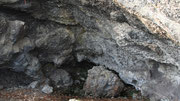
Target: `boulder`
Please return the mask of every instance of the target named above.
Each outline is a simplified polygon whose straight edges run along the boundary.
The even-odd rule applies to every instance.
[[[53,87],[52,87],[48,85],[44,85],[44,86],[41,91],[44,93],[49,94],[51,94],[53,91]]]
[[[83,88],[85,92],[86,95],[91,95],[97,97],[114,97],[120,94],[124,87],[124,84],[123,83],[117,75],[110,71],[106,69],[104,68],[106,67],[100,66],[94,66],[92,69],[88,70],[88,76],[86,80],[85,84]]]
[[[73,83],[73,81],[70,75],[69,74],[69,73],[62,69],[58,69],[56,70],[51,74],[50,79],[55,87],[58,88],[65,88],[71,86]]]

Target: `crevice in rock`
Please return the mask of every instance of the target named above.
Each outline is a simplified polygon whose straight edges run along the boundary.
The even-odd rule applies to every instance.
[[[52,23],[57,24],[63,26],[69,27],[73,26],[71,27],[75,26],[79,26],[79,24],[72,25],[70,24],[67,25],[67,24],[60,23],[52,20],[47,19],[43,19],[34,17],[32,13],[33,11],[30,12],[21,10],[8,7],[4,6],[1,6],[0,9],[0,15],[3,16],[4,16],[10,20],[18,20],[26,22],[26,26],[27,24],[28,28],[32,28],[28,25],[30,25],[35,22],[40,23]]]
[[[122,81],[121,77],[119,75],[119,73],[114,70],[107,68],[106,67],[107,70],[112,72],[113,73],[117,76],[119,77],[117,78],[120,78],[121,82],[124,82],[122,83],[125,85],[123,91],[119,94],[117,94],[119,95],[115,97],[120,97],[118,96],[123,97],[133,97],[134,95],[132,94],[138,94],[139,97],[144,97],[140,94],[142,93],[138,90],[132,85],[128,84],[123,81]],[[134,80],[131,82],[135,84],[138,82],[135,80]]]
[[[31,21],[33,18],[30,13],[24,11],[18,10],[12,8],[1,6],[0,9],[1,14],[5,15],[5,16],[11,20],[16,20],[27,21]]]
[[[70,96],[85,96],[84,93],[83,88],[85,81],[87,77],[88,71],[90,69],[94,66],[97,65],[93,63],[88,61],[77,62],[76,60],[68,62],[67,62],[62,65],[59,67],[56,68],[58,69],[62,69],[68,72],[72,78],[73,82],[74,83],[70,86],[66,88],[67,87],[56,89],[54,93],[63,94]]]

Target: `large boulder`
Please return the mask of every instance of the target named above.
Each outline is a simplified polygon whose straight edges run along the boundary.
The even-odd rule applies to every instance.
[[[117,75],[110,71],[105,69],[105,67],[101,66],[94,66],[92,69],[88,70],[88,78],[86,80],[85,84],[83,88],[85,92],[86,95],[91,95],[97,97],[112,97],[116,96],[120,94],[124,87],[124,84],[123,83]]]

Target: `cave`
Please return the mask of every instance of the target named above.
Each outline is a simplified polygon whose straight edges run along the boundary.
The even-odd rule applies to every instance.
[[[60,66],[56,66],[54,63],[42,62],[41,63],[43,66],[43,68],[41,68],[42,73],[45,78],[49,78],[50,73],[54,70],[62,69],[68,72],[71,77],[72,77],[73,83],[71,86],[67,87],[63,87],[58,88],[54,86],[51,80],[49,83],[49,85],[53,87],[53,92],[52,94],[54,98],[61,99],[57,97],[58,96],[67,96],[72,97],[83,98],[87,97],[87,96],[83,90],[83,87],[85,83],[85,81],[88,76],[88,70],[92,69],[94,65],[95,66],[99,66],[87,60],[83,60],[82,62],[78,62],[77,60],[70,60],[72,61],[67,61]],[[0,97],[5,98],[8,96],[6,95],[13,96],[17,94],[12,95],[14,94],[13,93],[21,92],[21,95],[22,96],[24,92],[23,89],[27,90],[27,92],[30,92],[32,84],[31,83],[36,80],[38,79],[36,78],[30,77],[30,76],[26,74],[22,71],[15,71],[14,69],[8,68],[1,68],[0,71]],[[141,92],[137,90],[131,85],[127,84],[123,82],[125,85],[122,92],[115,96],[113,97],[117,98],[122,97],[126,97],[130,98],[134,95],[132,94],[137,94],[138,98],[141,99],[149,99],[144,97],[139,93]],[[108,99],[110,97],[100,96],[95,98],[106,98]],[[112,70],[108,70],[117,75],[119,74]],[[42,85],[44,85],[40,83],[39,86]],[[93,96],[89,96],[90,98]],[[67,99],[65,98],[61,98],[63,99]],[[42,81],[45,82],[47,81]],[[19,96],[20,96],[20,95],[16,95]]]
[[[122,100],[126,99],[160,101],[158,100],[179,101],[180,79],[179,69],[180,67],[180,48],[179,44],[180,40],[179,30],[180,24],[179,15],[179,2],[175,2],[176,0],[169,1],[139,0],[136,1],[122,0],[39,0],[1,0],[0,3],[0,86],[0,100],[9,100],[9,96],[18,100],[28,96],[27,99],[32,100],[35,95],[38,101],[44,99],[43,101],[50,100],[57,98],[56,100],[65,99],[69,100],[76,96],[83,100],[88,98],[96,101],[98,99],[104,101],[112,98],[114,100]]]

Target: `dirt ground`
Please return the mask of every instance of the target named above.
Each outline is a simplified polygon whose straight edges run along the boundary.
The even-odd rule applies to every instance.
[[[53,94],[49,95],[42,93],[41,92],[37,90],[27,89],[15,89],[11,90],[0,90],[0,101],[69,101],[71,99],[76,99],[76,101],[149,101],[145,99],[137,100],[129,98],[90,98],[89,96],[89,98],[73,96],[66,96],[57,94]]]

